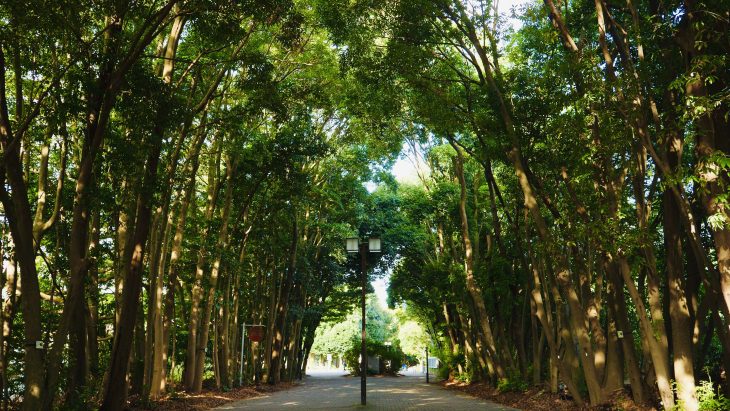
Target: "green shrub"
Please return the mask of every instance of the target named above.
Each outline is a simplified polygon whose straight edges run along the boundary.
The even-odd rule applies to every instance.
[[[451,370],[451,369],[446,362],[441,362],[436,374],[439,379],[442,380],[448,380],[450,376]]]
[[[695,389],[696,395],[699,405],[699,411],[721,411],[730,410],[730,400],[720,392],[719,388],[716,390],[711,380],[706,381],[700,381]],[[680,399],[672,410],[673,411],[682,411],[686,410],[685,404]],[[673,381],[673,389],[676,393],[678,389],[676,382]]]
[[[168,381],[172,382],[173,384],[177,384],[182,382],[183,370],[184,372],[183,366],[180,364],[176,364],[175,367],[170,370],[168,376]]]
[[[459,373],[455,376],[455,380],[462,383],[470,384],[473,380],[473,376],[472,372],[466,371],[468,372],[463,372]]]
[[[473,375],[470,373],[461,373],[467,375],[456,375],[460,365],[463,367],[461,368],[467,370],[466,358],[460,348],[454,354],[448,346],[444,345],[442,349],[437,353],[440,363],[437,373],[438,377],[443,380],[448,380],[453,374],[455,379],[462,382],[471,382]]]
[[[382,369],[381,373],[391,372],[396,374],[400,369],[404,361],[406,356],[398,345],[387,346],[381,342],[369,340],[366,343],[367,352],[368,356],[379,356],[384,363],[390,362],[389,370]],[[349,349],[344,354],[344,359],[348,369],[354,375],[359,375],[360,371],[360,365],[359,360],[361,349],[360,340],[353,340]]]
[[[730,399],[726,398],[720,391],[719,388],[716,392],[712,381],[701,381],[699,385],[696,388],[697,397],[699,402],[699,411],[717,411],[730,410]]]
[[[420,362],[418,358],[418,357],[412,355],[404,354],[404,359],[402,364],[401,365],[405,364],[407,367],[411,367],[419,364]]]
[[[503,393],[508,392],[523,392],[527,390],[528,384],[524,381],[520,375],[515,373],[505,378],[499,378],[497,386],[498,391]]]

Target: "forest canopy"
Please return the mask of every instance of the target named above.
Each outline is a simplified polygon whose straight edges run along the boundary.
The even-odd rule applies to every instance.
[[[543,386],[555,393],[563,386],[576,405],[596,406],[613,400],[617,391],[641,406],[694,411],[730,406],[730,260],[730,9],[726,0],[612,1],[559,0],[527,1],[507,13],[493,0],[280,0],[8,1],[0,3],[0,289],[0,388],[3,409],[125,409],[130,398],[156,401],[175,391],[225,390],[243,383],[281,383],[303,377],[319,326],[349,318],[360,292],[359,260],[345,252],[345,238],[380,236],[384,252],[368,256],[369,277],[389,275],[389,302],[424,327],[448,377],[505,386]],[[410,155],[416,181],[403,185],[391,171],[402,150]],[[264,324],[263,340],[241,347],[242,326]],[[370,333],[398,337],[385,323]]]

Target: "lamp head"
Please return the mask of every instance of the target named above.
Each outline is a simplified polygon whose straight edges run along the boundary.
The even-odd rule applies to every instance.
[[[359,238],[354,237],[352,238],[347,238],[346,241],[346,249],[348,253],[357,253],[359,250]]]
[[[379,237],[370,237],[368,243],[370,252],[377,252],[377,253],[381,252],[381,241]]]

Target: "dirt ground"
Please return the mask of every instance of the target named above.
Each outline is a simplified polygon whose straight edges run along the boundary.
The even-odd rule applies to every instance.
[[[475,383],[469,384],[452,381],[446,381],[441,384],[447,388],[461,391],[470,395],[489,400],[508,406],[524,410],[535,411],[602,411],[606,410],[639,411],[656,411],[655,407],[638,406],[624,393],[616,393],[606,405],[578,407],[572,400],[562,400],[558,394],[553,394],[547,389],[536,387],[523,392],[514,392],[502,393],[485,383]]]
[[[146,411],[150,410],[159,411],[197,411],[208,410],[230,402],[257,397],[273,392],[284,390],[296,386],[296,383],[283,383],[273,386],[264,384],[260,385],[237,388],[227,391],[205,390],[196,394],[189,394],[182,392],[169,395],[157,401],[151,401],[144,403],[132,398],[128,409],[134,411]]]

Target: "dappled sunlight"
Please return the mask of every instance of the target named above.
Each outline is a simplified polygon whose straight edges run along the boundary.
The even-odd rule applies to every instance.
[[[92,1],[4,0],[0,2],[0,334],[0,409],[204,410],[230,403],[222,409],[432,409],[436,410],[505,409],[488,401],[536,411],[606,409],[730,409],[730,291],[730,15],[726,0],[629,1],[541,0],[203,0]]]
[[[453,411],[479,409],[491,411],[510,410],[509,408],[471,397],[455,391],[445,389],[435,384],[426,384],[424,377],[389,377],[367,378],[367,409],[441,410],[448,409]],[[340,409],[359,409],[360,380],[356,377],[344,377],[332,378],[327,374],[307,376],[303,385],[290,390],[274,393],[269,397],[246,400],[219,408],[221,410],[277,410],[298,409],[317,410]]]

